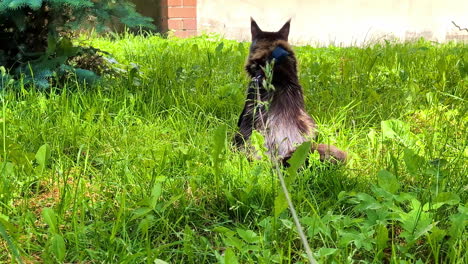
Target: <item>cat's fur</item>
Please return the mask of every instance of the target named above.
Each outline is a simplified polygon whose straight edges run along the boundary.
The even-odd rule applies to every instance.
[[[244,108],[238,121],[239,131],[235,138],[236,145],[241,146],[248,142],[253,130],[257,130],[264,135],[266,143],[270,156],[278,158],[284,165],[299,144],[312,140],[316,137],[316,125],[314,121],[305,111],[303,92],[298,80],[297,69],[297,62],[293,51],[288,43],[290,20],[278,32],[265,32],[261,30],[255,21],[251,19],[252,42],[248,59],[245,68],[252,79],[247,91],[247,96]],[[311,151],[319,151],[321,161],[329,161],[334,163],[346,161],[346,153],[331,145],[313,143]],[[272,80],[275,90],[266,90],[262,83],[265,76],[263,68],[271,59],[273,50],[279,46],[289,54],[279,61],[275,61]]]

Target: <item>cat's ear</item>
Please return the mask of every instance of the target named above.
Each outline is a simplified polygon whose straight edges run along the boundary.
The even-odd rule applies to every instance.
[[[251,16],[251,28],[252,40],[256,39],[258,36],[262,31],[257,24],[253,18]]]
[[[291,19],[289,19],[278,32],[281,36],[281,37],[287,41],[288,39],[289,34],[290,30],[290,25]]]

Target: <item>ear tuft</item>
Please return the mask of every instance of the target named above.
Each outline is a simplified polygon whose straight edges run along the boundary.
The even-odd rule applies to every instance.
[[[256,39],[260,32],[261,33],[262,31],[257,24],[253,18],[251,16],[251,28],[252,40]]]
[[[289,34],[290,30],[290,25],[291,19],[289,19],[278,32],[281,36],[281,37],[287,41],[288,39]]]

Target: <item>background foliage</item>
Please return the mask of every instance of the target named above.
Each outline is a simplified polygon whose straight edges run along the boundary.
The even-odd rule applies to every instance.
[[[230,144],[243,103],[247,79],[243,68],[249,45],[210,36],[183,40],[125,35],[114,39],[81,36],[80,41],[109,52],[130,69],[124,76],[97,84],[90,89],[78,84],[78,89],[71,93],[67,87],[76,84],[70,80],[59,92],[53,87],[47,94],[27,86],[15,91],[10,85],[2,92],[0,196],[0,249],[0,259],[51,262],[195,263],[305,263],[304,252],[269,162],[264,160],[249,162],[243,153],[232,148]],[[285,171],[289,189],[315,256],[320,263],[467,263],[467,253],[467,137],[468,47],[463,44],[437,44],[421,41],[414,43],[383,43],[361,48],[315,47],[296,47],[300,68],[300,80],[305,92],[307,109],[319,123],[320,135],[319,142],[329,142],[349,151],[352,160],[343,167],[330,167],[320,163],[315,155],[308,156],[310,166],[295,173]],[[254,143],[260,146],[262,138],[258,137]]]
[[[43,89],[49,87],[49,83],[53,78],[60,79],[70,74],[76,74],[78,78],[91,82],[97,79],[97,74],[101,74],[100,68],[104,62],[97,53],[96,49],[73,46],[72,41],[76,30],[96,28],[99,33],[111,26],[121,23],[129,27],[144,27],[153,28],[150,18],[143,17],[136,12],[133,5],[125,0],[0,0],[0,64],[11,74],[2,76],[0,84],[0,89],[13,79],[24,77],[23,81],[27,84],[33,83],[38,88]]]

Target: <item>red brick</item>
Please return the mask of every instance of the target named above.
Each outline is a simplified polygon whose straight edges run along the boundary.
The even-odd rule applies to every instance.
[[[196,8],[192,7],[169,7],[168,10],[168,17],[171,18],[196,18]]]
[[[167,5],[170,6],[182,6],[183,4],[183,0],[167,0]]]
[[[181,38],[186,38],[191,36],[195,36],[197,35],[197,31],[195,30],[182,30],[180,31],[176,31],[175,30],[174,35]]]
[[[187,30],[196,30],[197,28],[197,20],[195,19],[183,19],[183,28]]]
[[[183,5],[186,6],[196,6],[196,0],[183,0]]]
[[[168,22],[168,29],[175,29],[177,30],[186,28],[184,26],[184,24],[183,20],[177,19],[169,19]]]

